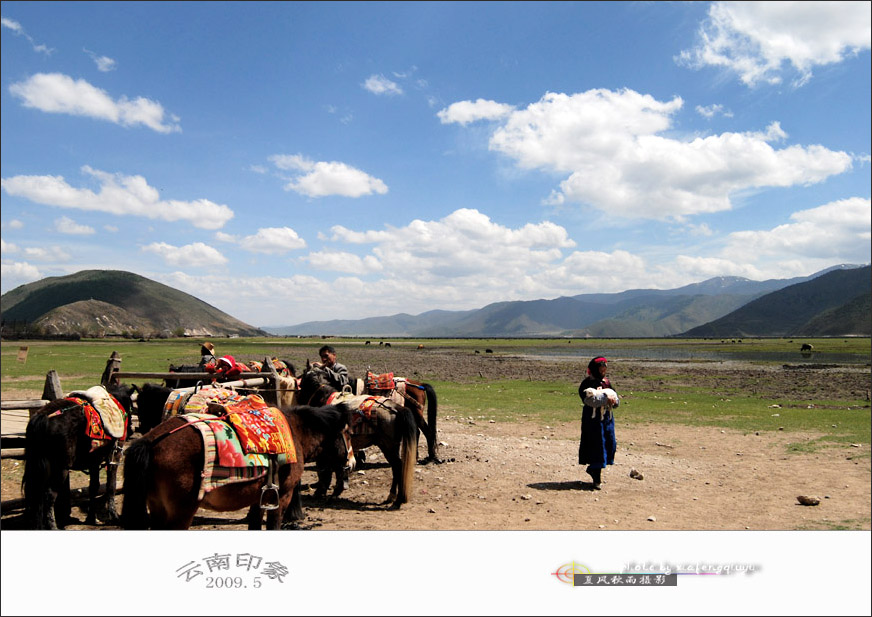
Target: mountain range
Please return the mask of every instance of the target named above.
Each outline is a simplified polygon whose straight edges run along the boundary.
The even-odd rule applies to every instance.
[[[496,302],[479,309],[460,311],[432,310],[418,315],[402,314],[355,320],[314,321],[297,325],[259,328],[247,324],[186,293],[129,272],[110,270],[88,270],[61,277],[52,277],[17,287],[0,297],[4,336],[25,326],[28,332],[52,336],[78,335],[85,336],[125,335],[130,336],[298,336],[313,335],[441,338],[535,337],[614,338],[679,336],[700,337],[803,336],[872,336],[872,286],[869,266],[838,265],[807,277],[754,281],[739,277],[718,277],[671,290],[637,289],[614,293],[583,294],[552,299]]]
[[[356,320],[317,321],[282,327],[263,326],[265,330],[278,335],[313,335],[322,334],[356,336],[429,337],[660,337],[684,335],[725,337],[744,336],[820,335],[825,336],[870,335],[870,266],[838,265],[807,277],[755,281],[740,277],[718,277],[670,290],[638,289],[615,293],[582,294],[547,300],[497,302],[479,309],[463,311],[433,310],[418,315],[400,314]],[[746,327],[744,320],[749,320],[755,325]]]

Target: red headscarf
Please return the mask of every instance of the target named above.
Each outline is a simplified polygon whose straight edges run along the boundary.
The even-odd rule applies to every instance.
[[[605,357],[599,356],[592,359],[588,365],[587,374],[594,377],[593,370],[600,365],[607,365],[608,361]]]

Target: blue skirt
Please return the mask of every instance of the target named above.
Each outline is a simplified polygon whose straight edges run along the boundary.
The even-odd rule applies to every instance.
[[[585,406],[582,413],[581,428],[581,435],[578,460],[579,464],[586,464],[594,468],[604,468],[608,465],[613,465],[616,448],[616,440],[614,422],[614,416],[610,413],[604,414],[603,420],[592,408]]]

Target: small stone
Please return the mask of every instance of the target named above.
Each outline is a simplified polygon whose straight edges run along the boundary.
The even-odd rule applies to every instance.
[[[800,504],[808,506],[815,506],[820,504],[820,499],[815,496],[811,496],[801,495],[797,497],[797,500]]]
[[[532,499],[532,495],[528,494],[526,494],[521,496],[521,499],[525,500],[529,500]]]
[[[601,529],[605,528],[605,525],[600,524],[598,527]]]
[[[629,473],[629,477],[639,480],[643,480],[644,476],[634,468],[632,468]]]
[[[651,516],[646,519],[651,522],[656,522],[656,518],[655,516]]]
[[[436,513],[434,509],[430,508],[429,510],[428,508],[428,513],[434,514]]]

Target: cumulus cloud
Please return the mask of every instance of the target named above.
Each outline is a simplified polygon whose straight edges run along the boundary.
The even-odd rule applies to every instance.
[[[872,7],[869,2],[757,2],[715,2],[710,6],[707,20],[700,26],[698,47],[681,52],[676,61],[695,70],[707,66],[722,67],[737,74],[743,83],[749,86],[781,83],[788,64],[797,76],[793,83],[800,86],[811,79],[813,67],[842,62],[847,57],[870,48]]]
[[[239,247],[252,252],[279,255],[306,247],[306,242],[300,238],[295,230],[287,227],[279,227],[277,228],[263,228],[258,230],[256,234],[247,236],[239,240]]]
[[[61,73],[39,73],[23,81],[14,83],[9,88],[10,93],[21,100],[25,107],[37,109],[49,113],[60,113],[103,120],[124,126],[142,125],[161,133],[180,132],[179,118],[166,112],[160,103],[141,97],[130,99],[123,96],[116,100],[102,90],[81,79],[77,80]]]
[[[101,56],[87,49],[82,50],[89,55],[95,63],[100,72],[109,72],[114,70],[117,68],[117,64],[115,60],[106,56]]]
[[[13,243],[7,242],[0,237],[0,253],[5,254],[17,253],[19,251],[19,247]]]
[[[451,104],[447,108],[440,110],[437,114],[442,124],[456,123],[464,125],[480,120],[496,120],[505,117],[515,109],[513,106],[479,98],[475,101],[462,101]]]
[[[41,279],[43,276],[38,268],[26,262],[7,262],[5,261],[0,264],[0,279],[2,279],[4,289],[12,289],[18,286]]]
[[[235,215],[228,206],[216,204],[206,199],[191,201],[161,200],[157,189],[150,186],[142,176],[127,176],[120,174],[111,174],[84,166],[81,171],[97,180],[101,185],[98,193],[86,188],[76,188],[67,183],[62,176],[16,176],[0,180],[0,188],[11,196],[23,197],[33,202],[50,206],[108,213],[123,216],[137,216],[166,221],[187,221],[196,227],[207,229],[219,229]]]
[[[868,198],[855,197],[828,203],[818,207],[800,211],[790,215],[791,222],[780,225],[770,230],[733,232],[728,237],[724,255],[734,255],[751,249],[755,255],[776,256],[782,259],[802,257],[858,263],[869,263],[872,244],[872,201]]]
[[[376,257],[369,255],[363,257],[350,253],[339,251],[319,251],[311,253],[304,259],[315,268],[321,270],[348,273],[362,275],[383,270],[382,264]]]
[[[279,170],[299,172],[290,178],[284,188],[310,197],[340,196],[349,197],[358,197],[374,194],[386,194],[389,188],[383,181],[349,165],[337,161],[325,162],[315,162],[300,154],[293,155],[274,155],[268,158]]]
[[[491,135],[489,148],[515,160],[519,167],[569,175],[545,200],[546,204],[582,203],[621,217],[683,220],[687,216],[731,209],[731,194],[754,189],[814,184],[851,168],[852,156],[817,145],[778,148],[772,145],[788,136],[776,121],[761,131],[719,134],[684,140],[665,135],[671,127],[673,115],[684,105],[680,96],[664,102],[630,90],[613,91],[598,89],[576,94],[547,93],[539,101],[509,114]]]
[[[24,36],[32,46],[33,50],[39,53],[43,53],[50,56],[54,50],[43,44],[37,44],[34,40],[17,21],[5,17],[1,17],[0,20],[2,27],[9,29],[17,36]]]
[[[142,247],[142,251],[155,254],[162,259],[169,265],[187,267],[198,267],[217,266],[227,263],[228,259],[217,250],[203,243],[198,242],[183,246],[176,246],[161,242],[157,242]]]
[[[390,96],[403,94],[402,88],[395,82],[381,75],[371,75],[362,85],[363,88],[376,95],[385,95]]]
[[[24,227],[24,223],[17,219],[12,219],[1,224],[0,225],[4,229],[8,229],[15,230],[20,229]]]
[[[91,235],[97,232],[93,227],[79,224],[68,217],[61,217],[54,220],[53,230],[60,233],[74,235]]]

